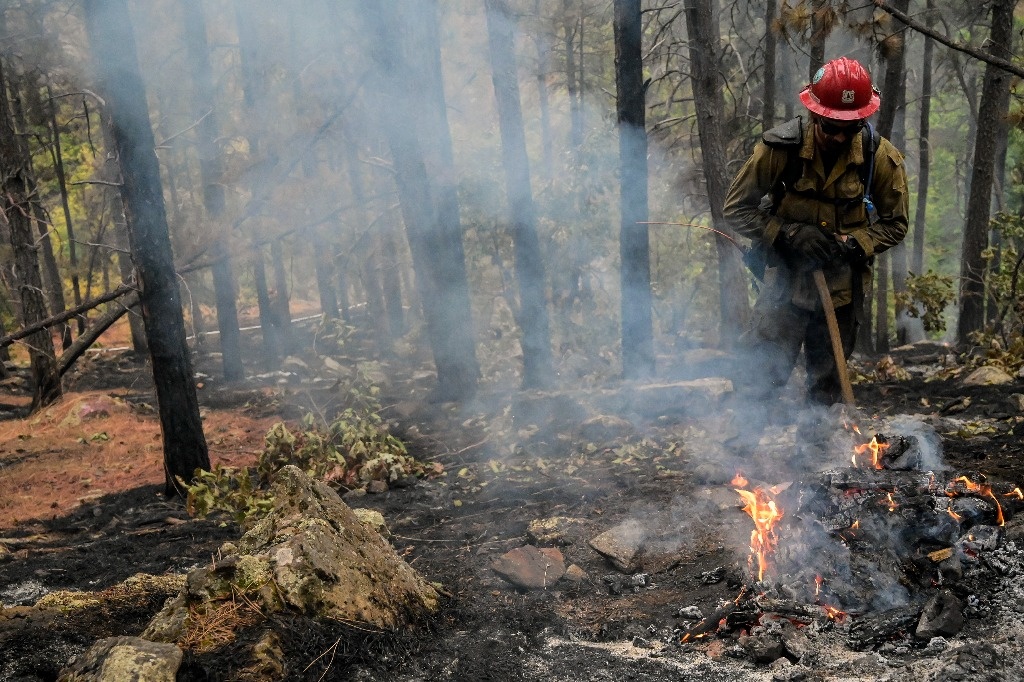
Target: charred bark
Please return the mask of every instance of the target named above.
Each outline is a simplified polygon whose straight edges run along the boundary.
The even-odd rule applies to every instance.
[[[121,189],[140,292],[140,299],[153,368],[163,439],[166,495],[182,494],[179,479],[191,482],[197,469],[209,469],[210,465],[186,341],[184,324],[152,131],[145,92],[138,67],[133,30],[124,0],[85,0],[86,29],[96,64],[100,88],[104,95],[112,126],[111,135],[123,178]]]
[[[7,91],[5,60],[0,60],[0,172],[1,206],[9,229],[14,258],[14,268],[23,325],[29,326],[47,317],[31,216],[30,188],[32,184],[28,172],[28,161],[16,136]],[[29,337],[27,343],[33,378],[33,393],[31,412],[44,407],[58,399],[63,394],[57,369],[52,338],[48,331],[39,331]]]
[[[519,287],[519,305],[517,319],[522,332],[523,372],[522,383],[525,388],[536,388],[549,384],[552,374],[551,341],[545,287],[546,276],[537,231],[536,207],[533,200],[514,49],[513,20],[506,0],[485,0],[493,81],[500,127],[507,196],[511,217],[516,276]],[[646,178],[646,138],[644,148],[644,181]],[[643,102],[641,85],[640,100],[640,115],[642,124]],[[644,185],[644,202],[646,206],[646,180]],[[637,40],[637,56],[639,60],[639,40]]]
[[[206,22],[199,0],[185,0],[182,4],[186,49],[195,95],[193,115],[196,119],[196,136],[205,211],[217,233],[211,246],[212,272],[224,377],[229,381],[237,381],[244,378],[240,344],[241,336],[239,328],[232,260],[228,244],[228,235],[220,233],[225,206],[221,156],[216,143],[219,132],[214,96],[214,86],[206,35]]]

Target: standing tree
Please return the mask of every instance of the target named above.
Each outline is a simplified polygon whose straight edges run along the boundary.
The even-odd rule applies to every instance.
[[[645,87],[642,60],[641,0],[614,0],[614,27],[616,60],[617,112],[620,158],[620,232],[621,332],[623,376],[629,379],[652,376],[655,370],[648,225],[648,180]]]
[[[934,40],[925,34],[922,62],[922,71],[919,128],[919,163],[917,201],[913,234],[913,254],[911,270],[916,275],[924,275],[924,254],[925,234],[930,168],[930,124],[932,89],[932,63],[934,48]],[[931,27],[934,21],[935,8],[933,0],[926,0],[926,13],[925,18],[926,26]]]
[[[549,322],[545,292],[545,270],[538,237],[536,212],[530,182],[530,170],[527,152],[515,58],[512,17],[506,0],[485,0],[493,79],[502,143],[502,153],[515,254],[515,267],[519,288],[519,307],[517,318],[522,332],[523,372],[523,386],[530,389],[548,384],[552,372]],[[643,104],[641,96],[640,107],[642,120]]]
[[[720,114],[725,110],[719,66],[715,58],[720,52],[720,35],[712,0],[695,0],[687,4],[686,22],[690,45],[690,72],[697,115],[697,123],[707,191],[714,228],[718,231],[715,236],[719,270],[719,304],[722,346],[730,347],[738,340],[749,316],[749,307],[746,271],[723,214],[724,204],[729,185],[723,129]]]
[[[27,148],[20,143],[14,128],[10,102],[8,98],[4,60],[0,59],[0,175],[1,207],[9,231],[14,257],[13,267],[20,306],[22,323],[27,327],[41,321],[47,317],[32,220],[29,190],[33,183],[28,174],[29,161],[25,154]],[[59,399],[62,393],[51,333],[43,329],[29,336],[27,342],[33,378],[32,412]]]
[[[144,323],[150,352],[162,431],[166,495],[182,493],[178,479],[191,482],[197,469],[209,469],[210,462],[202,425],[187,343],[155,148],[145,92],[137,61],[134,35],[125,0],[84,0],[86,30],[95,60],[99,88],[106,101],[115,153],[122,171],[121,189],[133,258],[136,268]]]
[[[206,23],[199,0],[183,0],[182,5],[186,50],[195,92],[194,113],[196,120],[196,140],[200,166],[204,208],[217,233],[225,227],[221,224],[225,209],[225,196],[222,178],[221,154],[216,142],[219,135],[219,129],[215,107],[213,79],[206,36]],[[211,245],[212,271],[224,376],[227,381],[237,381],[245,378],[241,357],[240,336],[235,293],[235,286],[227,235],[215,234]]]
[[[777,39],[775,26],[777,10],[777,0],[765,0],[764,74],[763,81],[763,99],[761,123],[764,131],[771,129],[774,125],[775,117],[775,105],[776,85]]]
[[[957,336],[959,343],[966,343],[971,333],[982,329],[984,322],[984,277],[986,262],[983,252],[988,245],[989,218],[994,181],[995,155],[1000,139],[1008,134],[1006,116],[1009,104],[1011,74],[990,62],[986,65],[981,99],[979,107],[977,130],[961,257],[959,314]],[[993,0],[991,14],[991,32],[989,42],[989,54],[1007,61],[1010,57],[1013,38],[1013,18],[1016,0]]]
[[[415,12],[399,12],[395,0],[382,0],[362,12],[369,29],[369,50],[381,90],[380,117],[391,151],[402,214],[406,228],[429,339],[437,372],[437,386],[433,397],[438,400],[466,400],[476,393],[479,370],[476,354],[457,198],[449,180],[432,182],[432,177],[450,176],[451,142],[447,126],[434,1],[425,3]]]

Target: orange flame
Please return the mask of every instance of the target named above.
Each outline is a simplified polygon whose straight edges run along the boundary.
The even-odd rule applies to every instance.
[[[1004,494],[1004,497],[1016,497],[1019,499],[1024,500],[1024,494],[1018,486],[1013,491]]]
[[[962,517],[952,510],[952,508],[947,508],[947,510],[948,514],[958,522],[962,522]]]
[[[733,487],[744,488],[748,486],[749,482],[744,476],[741,471],[737,471],[730,483]]]
[[[815,597],[819,596],[820,594],[821,587],[824,582],[824,580],[821,575],[815,575]]]
[[[841,622],[845,619],[848,614],[840,609],[827,605],[823,605],[822,607],[829,619],[834,621]]]
[[[754,522],[755,527],[751,534],[750,546],[751,554],[751,563],[756,556],[758,566],[758,581],[763,580],[768,564],[768,558],[774,551],[777,544],[777,540],[774,529],[776,524],[783,516],[783,512],[765,490],[759,487],[752,491],[735,489],[745,503],[743,510],[751,517]]]
[[[978,493],[989,498],[995,503],[996,509],[997,524],[1000,526],[1005,526],[1005,520],[1001,506],[997,498],[993,492],[991,486],[984,484],[979,484],[971,481],[966,476],[962,476],[956,479],[957,482],[962,482],[968,491]]]
[[[895,512],[899,505],[893,498],[891,492],[887,493],[888,510],[891,512]],[[885,504],[885,502],[882,503]]]
[[[854,446],[854,454],[852,457],[853,466],[858,468],[858,456],[870,453],[872,469],[882,469],[881,459],[884,453],[891,445],[887,443],[878,441],[877,436],[873,436],[870,442],[860,445]]]

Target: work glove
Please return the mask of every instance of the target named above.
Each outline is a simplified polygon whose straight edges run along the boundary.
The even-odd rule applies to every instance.
[[[776,242],[778,249],[784,260],[790,268],[800,271],[808,271],[820,269],[839,257],[841,247],[837,239],[816,226],[804,223],[787,223],[782,226]]]
[[[859,265],[864,263],[867,259],[866,253],[860,244],[854,237],[846,235],[844,239],[837,239],[837,243],[839,247],[838,256],[838,261],[854,265]]]

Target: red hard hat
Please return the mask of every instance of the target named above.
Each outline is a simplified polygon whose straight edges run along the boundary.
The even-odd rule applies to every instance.
[[[811,112],[833,120],[850,121],[863,119],[874,113],[879,107],[880,99],[877,91],[873,88],[870,75],[860,63],[847,57],[841,57],[827,63],[816,72],[811,83],[802,90],[799,95],[802,102]]]

